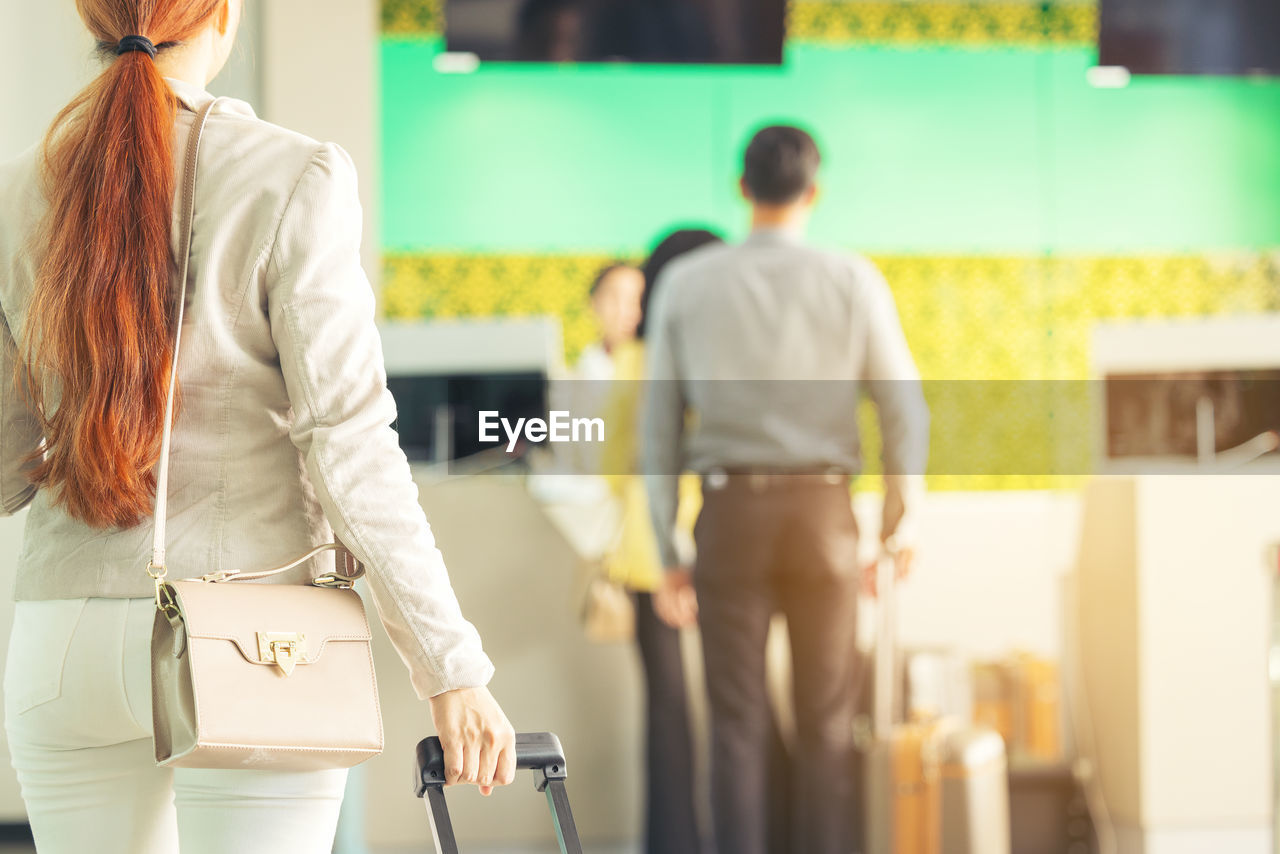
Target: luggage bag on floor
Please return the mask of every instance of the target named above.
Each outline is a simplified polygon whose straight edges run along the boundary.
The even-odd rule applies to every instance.
[[[905,720],[918,720],[930,718],[953,718],[967,721],[973,719],[973,694],[971,666],[966,657],[953,650],[942,648],[916,648],[902,651],[904,677],[903,682]]]
[[[936,734],[930,724],[906,724],[893,727],[887,736],[876,736],[867,757],[867,854],[940,854],[941,787]]]
[[[582,854],[582,847],[569,803],[565,783],[567,772],[564,751],[557,736],[551,733],[531,733],[516,735],[517,768],[535,772],[535,789],[546,794],[561,854]],[[423,739],[417,746],[416,796],[425,798],[432,821],[438,854],[459,854],[459,847],[453,830],[444,792],[445,785],[444,754],[438,737]]]
[[[866,854],[940,854],[941,791],[937,743],[933,724],[897,724],[895,683],[897,679],[895,592],[895,563],[891,555],[882,555],[876,572],[877,628],[874,662],[872,737],[864,765],[866,808]]]
[[[894,562],[891,556],[882,557],[877,573],[877,633],[875,654],[872,739],[865,758],[866,854],[1010,854],[1010,828],[1005,750],[1002,739],[992,731],[947,719],[899,724],[895,708],[896,630]]]
[[[1057,664],[1027,653],[1019,653],[1004,660],[980,664],[974,668],[975,689],[974,722],[992,728],[1004,738],[1010,756],[1015,760],[1025,759],[1041,762],[1058,762],[1062,760],[1060,724],[1060,679]]]
[[[941,854],[1011,854],[1011,826],[1007,762],[1004,742],[995,731],[981,727],[958,725],[941,731],[939,742],[939,763],[941,818],[940,822]]]

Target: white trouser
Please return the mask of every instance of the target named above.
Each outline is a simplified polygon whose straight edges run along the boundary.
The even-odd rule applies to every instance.
[[[346,777],[346,770],[294,773],[247,770],[170,769],[156,766],[153,753],[150,666],[150,636],[155,603],[150,599],[91,599],[17,602],[4,677],[5,727],[38,851],[47,854],[330,854]]]

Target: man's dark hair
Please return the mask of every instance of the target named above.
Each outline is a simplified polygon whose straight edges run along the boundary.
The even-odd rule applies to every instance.
[[[775,125],[761,129],[753,136],[744,153],[743,181],[753,200],[765,204],[783,205],[796,201],[814,182],[821,159],[819,150],[811,135],[797,126]]]

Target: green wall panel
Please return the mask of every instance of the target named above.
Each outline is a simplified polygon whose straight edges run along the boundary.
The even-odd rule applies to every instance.
[[[930,253],[1152,252],[1278,246],[1280,238],[1280,81],[1188,78],[1137,79],[1126,90],[1094,90],[1083,80],[1094,51],[1080,47],[917,48],[792,44],[782,69],[486,65],[472,75],[439,74],[432,66],[440,45],[436,39],[387,37],[383,42],[383,245],[392,251],[636,253],[674,221],[703,221],[740,234],[746,213],[735,192],[736,161],[747,132],[766,120],[794,120],[812,127],[825,149],[824,198],[812,227],[816,240],[875,252]]]
[[[1046,159],[1051,166],[1051,180],[1046,189],[1048,247],[1110,252],[1151,249],[1179,251],[1280,245],[1280,80],[1197,77],[1136,77],[1125,89],[1098,89],[1081,84],[1092,57],[1077,55],[1051,63],[1045,115]]]
[[[815,211],[812,236],[820,242],[887,252],[972,252],[1040,246],[1043,233],[1038,193],[1036,52],[1008,48],[981,52],[958,49],[908,50],[875,47],[856,49],[792,49],[788,71],[750,87],[734,87],[722,166],[734,175],[743,142],[762,121],[797,120],[815,130],[825,155],[823,204]],[[739,220],[746,215],[740,204],[734,209]]]

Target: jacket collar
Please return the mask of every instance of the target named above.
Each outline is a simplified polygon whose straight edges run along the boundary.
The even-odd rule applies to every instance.
[[[802,229],[791,227],[758,227],[751,230],[744,243],[758,245],[801,245],[804,241],[804,235]]]
[[[166,77],[164,79],[180,102],[187,109],[196,113],[216,97],[201,88],[181,79]],[[215,112],[227,112],[252,118],[256,118],[254,111],[247,103],[236,99],[228,98],[221,98]]]

